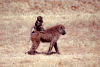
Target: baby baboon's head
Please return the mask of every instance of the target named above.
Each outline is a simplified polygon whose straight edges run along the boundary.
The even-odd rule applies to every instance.
[[[37,19],[37,21],[41,22],[42,24],[43,22],[43,18],[40,16],[38,16]]]

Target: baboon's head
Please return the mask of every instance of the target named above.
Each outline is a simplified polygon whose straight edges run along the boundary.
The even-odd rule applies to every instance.
[[[63,25],[59,25],[59,30],[60,34],[65,35],[66,34],[65,27]]]
[[[38,16],[37,18],[37,22],[38,20],[39,22],[43,23],[43,19],[42,16]]]
[[[43,20],[44,19],[40,16],[37,17],[37,22],[36,20],[35,26],[40,27],[38,26],[42,26]]]

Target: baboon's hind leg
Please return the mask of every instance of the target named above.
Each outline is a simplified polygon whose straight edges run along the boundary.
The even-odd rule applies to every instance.
[[[39,52],[35,51],[38,47],[40,43],[41,42],[35,42],[37,43],[33,43],[31,48],[29,52],[28,50],[28,54],[33,55]]]

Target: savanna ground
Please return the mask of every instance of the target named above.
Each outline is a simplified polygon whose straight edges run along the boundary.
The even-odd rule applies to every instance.
[[[50,1],[46,0],[42,1],[24,0],[0,0],[0,67],[100,67],[100,2],[98,1],[87,1],[83,0],[77,1]],[[29,44],[30,31],[31,25],[32,27],[35,23],[37,16],[42,16],[44,21],[43,25],[45,29],[46,29],[58,24],[62,24],[65,26],[66,34],[66,35],[60,37],[57,43],[58,43],[59,50],[61,54],[60,55],[56,54],[48,55],[41,54],[31,55],[25,54],[31,47],[31,41]],[[42,52],[43,52],[47,51],[49,47],[49,43],[41,43],[37,51]]]

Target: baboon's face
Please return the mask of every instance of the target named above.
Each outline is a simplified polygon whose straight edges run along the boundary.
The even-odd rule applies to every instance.
[[[60,34],[65,35],[66,34],[65,27],[61,25],[59,28],[59,30]]]

